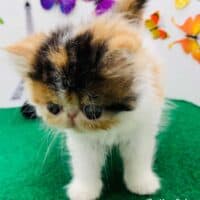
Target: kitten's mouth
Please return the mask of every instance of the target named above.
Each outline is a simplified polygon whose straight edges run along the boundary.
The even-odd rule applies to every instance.
[[[76,118],[78,114],[78,111],[72,111],[67,114],[68,117],[68,121],[71,128],[72,126],[72,128],[76,126]]]
[[[69,120],[69,124],[71,128],[75,128],[76,127],[76,123],[74,119],[70,119],[72,120]]]
[[[73,120],[71,123],[72,128],[73,127],[77,126],[76,125],[76,124]]]

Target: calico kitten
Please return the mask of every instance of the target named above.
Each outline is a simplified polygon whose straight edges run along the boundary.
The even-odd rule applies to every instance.
[[[68,138],[66,142],[70,153],[73,178],[66,190],[71,200],[92,200],[99,197],[102,190],[101,169],[104,163],[108,149],[114,145],[118,145],[124,163],[124,181],[128,190],[134,193],[143,195],[155,193],[160,187],[159,180],[152,168],[156,144],[155,137],[159,128],[161,112],[164,104],[164,92],[160,67],[143,47],[143,43],[138,23],[132,22],[140,19],[145,0],[118,0],[113,12],[97,18],[94,23],[76,30],[69,28],[59,30],[49,35],[41,34],[34,35],[15,45],[8,47],[8,51],[22,58],[18,68],[24,80],[31,104],[35,106],[37,113],[47,124],[66,131]],[[124,15],[118,14],[125,11]]]

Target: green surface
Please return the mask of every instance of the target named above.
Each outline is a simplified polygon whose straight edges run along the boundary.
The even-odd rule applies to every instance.
[[[66,199],[63,187],[70,181],[70,172],[67,162],[69,158],[63,144],[62,136],[48,133],[39,121],[29,121],[22,118],[18,109],[0,109],[0,200],[62,200]],[[200,200],[200,108],[185,102],[177,101],[173,101],[177,106],[170,114],[171,121],[167,130],[163,131],[158,137],[159,145],[155,165],[155,169],[162,179],[162,190],[157,194],[153,196],[136,196],[131,194],[126,191],[122,183],[121,172],[121,165],[113,150],[113,159],[109,158],[106,170],[104,170],[104,180],[106,183],[105,195],[101,198],[104,200],[132,200],[136,199],[141,200],[147,199],[160,200],[174,200],[178,199],[183,200]],[[114,165],[115,169],[111,170]]]

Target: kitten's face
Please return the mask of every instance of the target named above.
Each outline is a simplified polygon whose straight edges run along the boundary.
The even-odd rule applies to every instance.
[[[121,113],[133,111],[136,105],[136,94],[134,91],[134,74],[133,70],[134,60],[132,54],[137,49],[138,41],[131,38],[133,45],[129,43],[130,37],[130,32],[123,32],[116,37],[108,31],[101,33],[96,29],[84,31],[72,37],[67,38],[66,35],[68,30],[60,31],[43,40],[34,51],[34,56],[32,56],[29,69],[26,73],[25,78],[25,83],[31,103],[35,105],[38,113],[46,123],[52,126],[65,129],[72,128],[78,131],[89,131],[106,130],[110,129],[117,124],[122,122],[120,116]]]

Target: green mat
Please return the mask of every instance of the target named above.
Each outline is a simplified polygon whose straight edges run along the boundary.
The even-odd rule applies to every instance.
[[[70,180],[70,169],[68,165],[69,156],[64,146],[62,135],[48,133],[47,129],[37,120],[33,121],[29,121],[22,118],[18,109],[0,109],[0,200],[66,200],[63,188]],[[162,200],[200,200],[200,108],[188,103],[179,101],[173,101],[177,106],[171,113],[171,121],[169,127],[159,135],[158,139],[159,145],[155,165],[155,169],[162,180],[162,190],[154,196],[139,196],[130,194],[125,188],[122,183],[122,169],[119,157],[115,155],[117,151],[113,150],[112,158],[109,157],[106,170],[104,170],[104,179],[106,186],[104,193],[101,199],[108,200]]]

